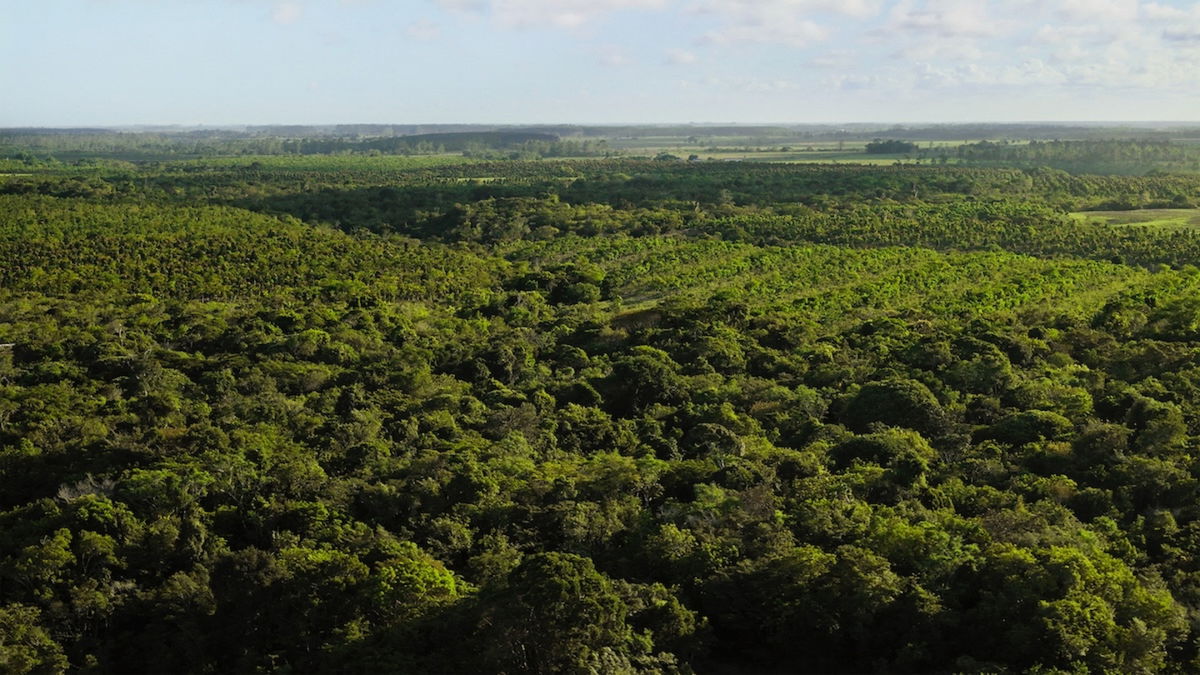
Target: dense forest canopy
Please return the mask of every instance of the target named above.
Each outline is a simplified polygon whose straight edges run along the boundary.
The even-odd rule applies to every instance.
[[[1025,164],[1024,157],[1077,150],[1049,144],[963,149],[997,165],[865,166],[602,159],[500,161],[489,157],[284,154],[141,159],[14,154],[0,168],[0,589],[0,669],[9,672],[1190,672],[1200,668],[1200,269],[1200,234],[1188,227],[1100,224],[1071,212],[1197,207],[1200,177],[1179,173],[1093,175]]]
[[[915,152],[918,148],[917,144],[910,141],[895,139],[879,139],[877,138],[868,143],[865,147],[865,151],[869,154],[902,154]]]

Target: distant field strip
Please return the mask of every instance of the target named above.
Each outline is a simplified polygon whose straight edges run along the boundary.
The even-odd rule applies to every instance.
[[[1115,226],[1128,226],[1132,225],[1179,228],[1189,228],[1200,227],[1200,209],[1141,209],[1137,210],[1109,211],[1087,211],[1071,213],[1071,216],[1081,222],[1092,222]]]

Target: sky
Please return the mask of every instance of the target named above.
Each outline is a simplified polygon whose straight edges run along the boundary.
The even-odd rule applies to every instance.
[[[1200,120],[1200,0],[399,0],[7,0],[0,15],[0,126],[196,125],[378,123],[765,123]]]

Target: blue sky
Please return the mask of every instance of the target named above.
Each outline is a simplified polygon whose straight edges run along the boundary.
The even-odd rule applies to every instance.
[[[7,3],[0,18],[0,127],[142,124],[332,123],[911,122],[1073,120],[1200,120],[1200,1],[1074,0],[24,0]]]

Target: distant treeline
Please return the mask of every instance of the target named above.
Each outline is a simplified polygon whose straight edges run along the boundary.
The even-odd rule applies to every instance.
[[[959,160],[967,163],[1023,167],[1030,166],[1047,166],[1077,173],[1142,173],[1156,169],[1167,171],[1200,171],[1200,144],[1154,139],[1105,140],[1033,141],[1028,143],[982,142],[959,146],[955,151]]]
[[[868,154],[899,154],[915,152],[918,148],[916,144],[909,141],[894,139],[879,139],[877,138],[867,144],[865,149]]]
[[[691,124],[576,125],[572,124],[524,125],[437,124],[254,125],[219,127],[152,126],[55,128],[46,127],[0,128],[0,138],[18,137],[23,141],[46,136],[146,135],[177,140],[218,139],[227,140],[323,138],[327,139],[382,138],[439,134],[523,133],[552,135],[561,138],[656,138],[723,137],[825,141],[870,141],[881,137],[906,138],[915,141],[946,140],[972,141],[1005,139],[1012,140],[1093,140],[1102,139],[1149,140],[1182,140],[1200,138],[1200,127],[1177,124],[1130,123],[1119,125],[1038,123],[1034,124],[933,124],[912,126],[856,123],[852,124],[789,124],[785,125]]]
[[[327,139],[307,138],[282,141],[281,154],[299,154],[303,155],[361,153],[374,154],[441,154],[451,152],[467,153],[471,156],[494,158],[523,158],[603,155],[608,151],[604,140],[561,140],[553,134],[526,132],[497,131],[493,132],[465,132],[426,134],[385,138],[352,139],[344,138]]]
[[[196,134],[122,133],[79,129],[62,133],[39,130],[37,134],[22,130],[0,132],[0,158],[30,161],[103,157],[136,160],[187,157],[237,156],[242,155],[425,154],[461,153],[476,157],[522,159],[569,156],[603,156],[610,153],[605,140],[562,140],[553,134],[524,131],[477,131],[360,138],[319,136],[297,137],[253,137],[243,134],[227,137]]]

